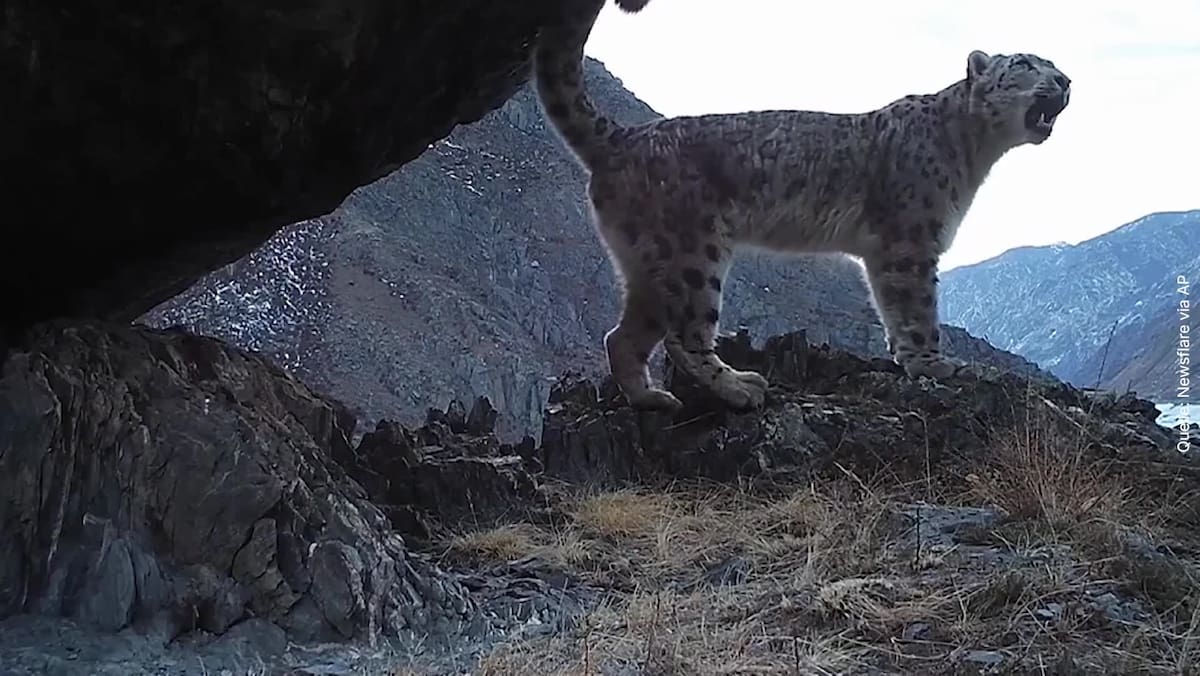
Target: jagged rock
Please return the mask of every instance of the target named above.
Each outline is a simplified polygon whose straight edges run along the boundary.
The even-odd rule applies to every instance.
[[[436,517],[439,522],[450,523],[465,519],[476,525],[499,521],[525,509],[538,491],[520,447],[499,443],[493,433],[496,412],[485,398],[478,398],[468,414],[460,401],[451,401],[445,411],[429,410],[426,425],[412,431],[390,421],[379,421],[375,430],[364,435],[356,450],[341,460],[349,473],[366,487],[372,500],[384,506],[392,517],[393,526],[406,534],[423,537],[432,529],[427,517]]]
[[[737,415],[726,411],[672,370],[666,380],[686,405],[672,420],[659,413],[640,413],[628,408],[607,383],[598,388],[588,380],[566,379],[552,396],[539,457],[548,475],[568,481],[609,484],[661,475],[703,477],[724,481],[736,475],[838,472],[835,462],[869,472],[885,469],[897,475],[919,476],[926,463],[954,462],[955,456],[987,450],[998,430],[1011,429],[1032,408],[1047,411],[1069,429],[1086,430],[1089,444],[1108,453],[1130,457],[1148,454],[1170,460],[1171,431],[1156,425],[1153,410],[1134,398],[1110,397],[1100,401],[1063,383],[1051,384],[1010,373],[995,372],[988,376],[966,374],[948,383],[908,378],[896,364],[884,359],[867,360],[827,347],[811,348],[802,332],[773,337],[755,349],[745,333],[720,339],[717,351],[734,367],[761,371],[774,381],[763,411]]]
[[[963,658],[963,661],[973,665],[977,665],[984,668],[993,668],[997,667],[1006,659],[1002,653],[995,651],[972,650],[966,653]]]
[[[308,2],[271,6],[229,1],[172,0],[150,7],[110,1],[71,5],[23,1],[6,3],[0,30],[0,72],[6,85],[0,139],[0,199],[9,223],[20,223],[26,245],[9,244],[0,258],[0,295],[6,302],[0,335],[58,315],[130,320],[183,289],[200,276],[253,250],[283,225],[327,213],[356,188],[387,174],[445,135],[455,124],[473,121],[505,101],[528,77],[528,48],[551,1],[537,0],[516,3],[491,0]],[[56,199],[69,187],[71,199]]]
[[[274,622],[298,639],[368,639],[426,634],[435,639],[452,635],[473,620],[474,607],[461,585],[429,563],[409,553],[384,516],[332,458],[351,455],[347,437],[354,423],[338,405],[320,397],[265,360],[200,337],[114,325],[81,324],[39,327],[29,349],[9,356],[0,380],[0,619],[22,612],[64,616],[110,631],[145,622],[168,622],[172,634],[194,629],[221,634],[250,616]]]
[[[802,331],[773,337],[756,349],[745,332],[722,338],[717,349],[733,365],[769,374],[774,384],[762,412],[731,414],[673,369],[664,380],[687,404],[676,416],[631,410],[610,378],[596,384],[575,374],[564,374],[550,396],[542,444],[536,447],[530,438],[516,446],[498,442],[488,424],[471,424],[472,419],[491,418],[488,400],[478,398],[469,413],[460,401],[451,402],[444,411],[430,410],[423,426],[414,430],[382,420],[342,462],[388,512],[397,530],[424,538],[441,525],[465,521],[479,528],[537,511],[541,478],[550,477],[571,483],[601,486],[664,477],[701,477],[726,482],[744,476],[829,472],[839,476],[843,467],[868,474],[883,470],[902,476],[922,477],[930,464],[939,465],[994,448],[999,430],[1010,429],[1035,407],[1072,429],[1086,429],[1095,449],[1124,457],[1149,456],[1170,460],[1171,432],[1155,424],[1155,408],[1133,397],[1099,397],[1062,384],[994,370],[961,377],[950,383],[908,378],[890,359],[863,359],[827,346],[811,347]],[[936,514],[916,508],[913,516],[924,547],[933,546],[953,530],[999,518],[995,511]]]
[[[527,557],[512,562],[465,574],[460,578],[473,597],[486,612],[503,617],[506,623],[522,626],[522,638],[530,638],[541,635],[561,635],[572,628],[583,610],[596,601],[603,591],[583,583],[575,577],[532,557]]]

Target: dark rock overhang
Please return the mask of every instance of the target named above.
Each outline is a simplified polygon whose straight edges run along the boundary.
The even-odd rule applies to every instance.
[[[262,3],[180,0],[153,3],[13,1],[5,4],[0,25],[0,75],[5,83],[0,115],[0,190],[6,245],[0,249],[0,342],[36,322],[59,316],[131,320],[207,273],[250,252],[284,225],[330,212],[353,190],[395,170],[459,124],[475,121],[507,100],[527,79],[528,50],[550,1],[445,0],[441,2],[312,0],[273,7]]]

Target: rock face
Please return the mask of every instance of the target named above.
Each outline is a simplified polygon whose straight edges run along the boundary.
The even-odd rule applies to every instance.
[[[544,406],[555,377],[567,370],[595,376],[606,371],[601,339],[618,315],[618,295],[609,263],[586,212],[584,174],[546,122],[532,89],[527,86],[480,122],[459,127],[429,151],[388,176],[354,192],[333,214],[288,227],[250,256],[212,274],[143,317],[150,326],[177,325],[267,354],[310,384],[351,405],[368,430],[381,418],[419,425],[427,408],[444,408],[452,398],[486,396],[498,412],[497,432],[508,441],[541,434]],[[812,341],[875,356],[885,355],[883,335],[855,263],[834,257],[785,258],[747,253],[739,257],[727,283],[723,327],[746,326],[756,338],[805,328]],[[598,63],[589,59],[584,76],[599,105],[624,124],[635,124],[658,116]],[[997,350],[957,328],[943,331],[948,353],[1030,374],[1038,371],[1029,361]]]
[[[443,2],[321,0],[275,7],[229,1],[172,0],[149,7],[111,1],[67,6],[21,0],[5,4],[0,31],[0,74],[5,85],[5,104],[0,114],[0,198],[7,222],[19,226],[27,245],[6,247],[0,258],[0,297],[7,299],[0,334],[11,334],[40,319],[64,315],[130,320],[189,286],[196,278],[253,250],[284,225],[329,212],[351,191],[394,170],[458,124],[473,121],[507,99],[527,78],[528,48],[551,1],[447,0]]]
[[[1192,483],[1200,480],[1200,456],[1175,453],[1173,432],[1154,423],[1158,412],[1150,402],[1132,397],[1092,396],[1063,383],[1037,382],[1015,374],[965,375],[946,385],[908,377],[888,359],[864,359],[834,348],[811,346],[802,332],[776,336],[755,348],[745,333],[721,340],[718,352],[734,366],[771,374],[773,381],[763,412],[732,415],[669,370],[666,380],[687,406],[674,417],[637,412],[624,405],[611,382],[566,377],[553,389],[541,443],[501,444],[485,428],[467,424],[463,405],[455,403],[413,431],[384,421],[365,437],[354,455],[343,463],[385,510],[403,517],[392,520],[398,529],[423,540],[435,526],[469,521],[474,528],[517,519],[522,511],[538,512],[537,487],[547,480],[592,487],[618,487],[634,483],[693,478],[725,482],[754,477],[780,480],[843,476],[843,467],[868,475],[883,471],[894,477],[919,479],[930,465],[946,472],[962,459],[993,452],[1005,433],[1040,415],[1073,439],[1085,428],[1084,448],[1101,457],[1155,462],[1180,468]],[[474,410],[487,410],[486,402],[476,402]]]
[[[251,617],[281,625],[296,639],[369,639],[427,634],[434,638],[459,632],[474,616],[472,602],[455,580],[408,552],[385,516],[332,458],[350,454],[347,438],[354,420],[339,406],[319,397],[265,359],[225,347],[211,339],[116,325],[40,326],[29,350],[10,355],[0,378],[0,617],[24,612],[72,617],[86,625],[113,632],[132,625],[166,625],[171,635],[196,629],[218,634]]]
[[[1078,386],[1137,391],[1140,395],[1164,402],[1171,397],[1178,377],[1174,372],[1174,355],[1179,335],[1177,276],[1186,275],[1194,284],[1200,265],[1200,210],[1152,214],[1080,244],[1017,248],[987,261],[943,273],[943,321],[964,328],[1003,349],[1021,354],[1063,379]]]
[[[989,376],[965,375],[946,384],[908,378],[890,359],[865,360],[843,351],[809,346],[802,332],[773,337],[757,350],[744,333],[722,341],[717,351],[734,367],[770,374],[774,381],[763,413],[732,415],[719,411],[684,382],[671,387],[690,406],[669,422],[613,404],[612,392],[583,381],[557,391],[538,455],[546,474],[565,480],[612,484],[657,475],[725,480],[740,476],[836,475],[836,462],[872,474],[881,470],[918,478],[928,462],[944,468],[958,457],[985,452],[1000,441],[999,432],[1012,428],[1036,410],[1052,411],[1066,430],[1085,424],[1091,431],[1087,445],[1102,452],[1129,457],[1173,459],[1172,432],[1155,424],[1157,411],[1151,403],[1131,397],[1093,400],[1067,385],[1032,384],[1023,376],[1000,372]]]

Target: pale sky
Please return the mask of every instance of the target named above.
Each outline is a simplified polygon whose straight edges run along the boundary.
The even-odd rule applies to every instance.
[[[1200,0],[1012,0],[982,2],[977,0],[840,0],[834,3],[787,0],[653,0],[640,14],[624,15],[610,2],[601,15],[586,48],[642,100],[664,115],[784,108],[858,112],[876,108],[906,94],[934,92],[964,76],[968,51],[978,48],[993,53],[1032,52],[1052,60],[1073,80],[1071,102],[1045,144],[1015,149],[1001,159],[977,197],[942,265],[944,269],[989,258],[1015,246],[1082,241],[1154,211],[1200,208]]]

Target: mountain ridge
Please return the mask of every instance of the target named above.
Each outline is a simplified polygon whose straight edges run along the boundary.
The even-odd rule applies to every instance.
[[[1078,244],[1015,248],[979,263],[947,270],[942,276],[943,321],[963,327],[1003,348],[1023,355],[1068,382],[1080,386],[1122,390],[1130,388],[1159,401],[1167,396],[1169,380],[1162,347],[1167,336],[1179,326],[1174,320],[1174,282],[1178,274],[1194,275],[1200,264],[1200,210],[1156,211]]]

